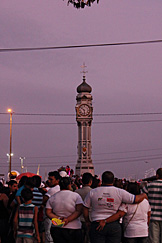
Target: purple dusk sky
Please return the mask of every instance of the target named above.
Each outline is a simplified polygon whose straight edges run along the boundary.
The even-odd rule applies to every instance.
[[[88,72],[86,76],[87,83],[92,86],[94,114],[108,114],[162,112],[162,43],[135,45],[52,50],[20,52],[0,52],[1,69],[0,74],[0,112],[5,113],[9,107],[14,110],[13,121],[13,152],[12,169],[20,171],[20,156],[25,157],[25,165],[29,171],[36,172],[38,164],[40,164],[40,174],[44,177],[45,172],[58,169],[62,165],[69,165],[74,169],[76,164],[77,156],[77,128],[75,117],[37,116],[19,116],[15,113],[75,114],[76,94],[76,88],[82,82],[81,65],[85,62]],[[67,6],[67,1],[57,0],[40,1],[36,0],[1,1],[0,14],[0,49],[5,48],[40,47],[126,42],[162,39],[162,0],[137,0],[133,1],[127,0],[100,0],[99,5],[95,2],[92,7],[78,10],[71,5]],[[117,177],[130,177],[143,178],[145,171],[152,168],[156,169],[162,165],[162,121],[127,123],[95,123],[99,122],[108,122],[154,120],[162,120],[162,115],[154,115],[140,116],[94,116],[92,127],[92,157],[96,174],[100,174],[105,170],[112,170]],[[8,166],[6,153],[9,153],[9,115],[0,114],[0,155],[1,173],[7,173]],[[28,125],[34,123],[66,123],[51,125]],[[20,125],[14,123],[27,123]]]

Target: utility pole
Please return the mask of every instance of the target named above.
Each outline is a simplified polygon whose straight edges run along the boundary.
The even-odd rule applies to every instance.
[[[8,111],[10,114],[10,146],[9,161],[9,175],[11,175],[11,166],[12,152],[12,119],[13,111],[10,109],[8,109]]]

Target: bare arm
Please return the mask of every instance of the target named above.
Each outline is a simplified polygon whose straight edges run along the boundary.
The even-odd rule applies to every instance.
[[[6,209],[8,204],[9,199],[6,194],[3,193],[2,196],[3,203],[5,207]]]
[[[118,220],[123,217],[126,213],[123,211],[119,210],[118,212],[117,210],[117,213],[113,215],[106,219],[106,223],[110,223]]]
[[[13,209],[14,208],[16,204],[14,200],[13,200],[10,205],[10,208]]]
[[[84,206],[83,207],[83,214],[86,224],[86,225],[89,231],[90,228],[90,224],[91,224],[89,217],[89,209]]]
[[[120,211],[120,209],[118,212],[108,218],[103,220],[99,220],[98,223],[99,221],[99,225],[96,229],[100,231],[103,230],[103,229],[106,224],[106,223],[110,223],[118,220],[126,214],[124,211]]]
[[[46,205],[46,203],[49,198],[47,195],[44,195],[43,198],[43,205]]]
[[[145,199],[149,200],[148,199],[148,198],[146,194],[145,193],[141,193],[143,194],[137,195],[136,194],[135,199],[134,203],[139,203],[143,201]]]
[[[83,209],[83,215],[86,222],[90,222],[89,215],[89,209],[88,208],[84,206]]]
[[[149,225],[150,222],[151,212],[150,210],[148,213],[148,220],[147,224]]]
[[[39,207],[35,206],[34,211],[34,225],[37,239],[38,242],[41,242],[39,234],[38,225],[38,217],[37,219],[38,215],[38,208]]]
[[[16,196],[15,198],[17,201],[18,205],[22,204],[21,203],[20,196]]]
[[[56,218],[60,218],[58,216],[53,213],[52,209],[46,208],[46,214],[49,219]]]

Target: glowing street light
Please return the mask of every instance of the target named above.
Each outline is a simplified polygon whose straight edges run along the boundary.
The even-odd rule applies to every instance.
[[[26,157],[20,157],[19,160],[20,158],[21,168],[21,173],[23,173],[23,169],[25,168],[23,164],[23,162],[25,158]]]
[[[11,159],[13,154],[12,153],[12,117],[13,113],[12,109],[8,109],[8,113],[10,113],[10,150],[8,158],[9,156],[9,175],[11,175]]]
[[[8,158],[8,162],[7,160],[8,163],[10,159],[10,154],[8,153],[6,154]],[[11,153],[11,157],[12,156],[15,154]]]

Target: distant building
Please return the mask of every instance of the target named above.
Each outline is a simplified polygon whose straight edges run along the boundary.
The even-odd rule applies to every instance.
[[[76,107],[76,119],[78,127],[78,147],[77,145],[78,153],[78,158],[76,168],[76,175],[80,175],[86,172],[90,172],[93,176],[94,174],[94,168],[91,157],[92,150],[91,141],[91,128],[93,117],[92,97],[91,93],[92,89],[91,86],[86,83],[85,76],[85,72],[82,73],[84,73],[83,78],[83,82],[77,87],[77,91],[78,93],[76,97],[77,103],[75,109]]]

